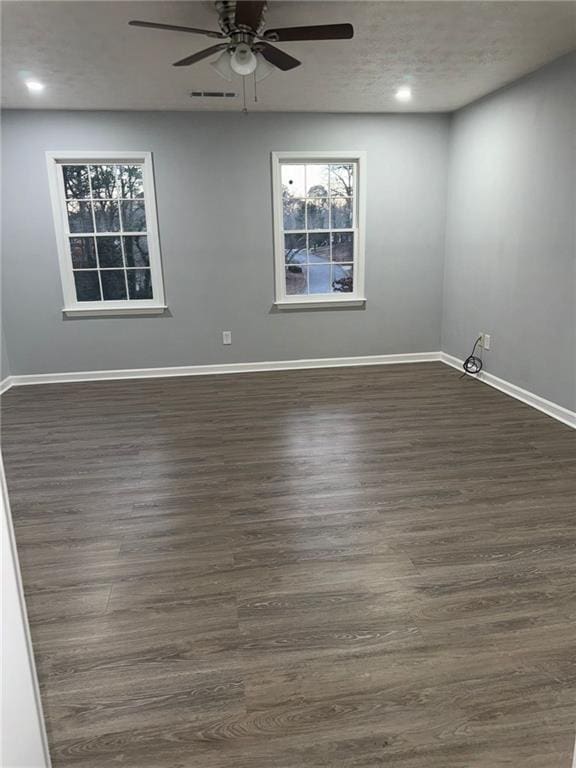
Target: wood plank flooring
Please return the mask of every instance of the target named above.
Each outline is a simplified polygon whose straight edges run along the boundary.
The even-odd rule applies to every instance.
[[[576,729],[576,439],[573,430],[438,363],[428,364],[20,387],[2,396],[4,456],[54,768],[419,768],[569,768]]]

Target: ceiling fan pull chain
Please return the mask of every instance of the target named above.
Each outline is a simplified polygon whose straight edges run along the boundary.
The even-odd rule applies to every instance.
[[[246,78],[242,77],[243,100],[243,113],[247,114],[248,112],[246,102],[246,86],[245,82]]]
[[[255,71],[253,75],[254,81],[254,102],[257,103],[258,103],[257,85],[256,73]]]

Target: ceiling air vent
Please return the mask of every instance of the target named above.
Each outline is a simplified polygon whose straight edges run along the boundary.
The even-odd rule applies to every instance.
[[[198,98],[233,98],[238,95],[234,92],[210,91],[192,91],[190,94],[191,97]]]

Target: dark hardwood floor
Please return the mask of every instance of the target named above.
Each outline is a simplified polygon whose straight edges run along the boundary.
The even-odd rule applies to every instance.
[[[436,363],[429,364],[19,387],[2,397],[4,456],[54,768],[501,768],[569,768],[576,729],[576,440],[574,431],[478,382],[459,379],[459,373]]]

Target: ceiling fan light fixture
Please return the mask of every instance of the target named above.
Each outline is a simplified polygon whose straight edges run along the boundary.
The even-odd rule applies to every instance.
[[[258,62],[256,57],[249,45],[241,42],[236,48],[230,59],[230,65],[233,71],[242,76],[247,76],[253,73],[256,69]]]
[[[232,81],[234,74],[231,64],[231,53],[226,49],[218,58],[218,59],[210,64],[219,75],[228,81]]]
[[[259,82],[265,79],[275,72],[276,67],[266,60],[263,55],[259,51],[256,53],[257,65],[255,72],[255,78],[257,82]]]

